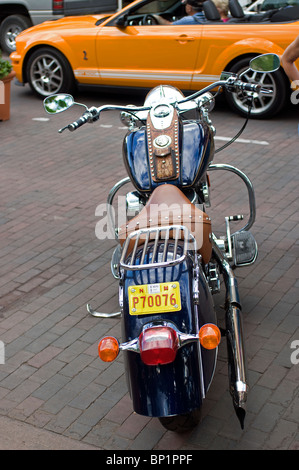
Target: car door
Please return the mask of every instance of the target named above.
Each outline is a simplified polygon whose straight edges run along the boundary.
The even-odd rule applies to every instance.
[[[124,27],[108,24],[99,30],[96,41],[96,52],[101,84],[110,85],[150,87],[165,83],[184,89],[189,89],[192,79],[197,57],[199,53],[202,24],[186,25],[181,26],[177,25],[130,24]]]

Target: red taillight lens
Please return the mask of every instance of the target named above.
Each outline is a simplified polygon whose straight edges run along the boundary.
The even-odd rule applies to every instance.
[[[151,327],[142,332],[139,338],[139,344],[141,359],[145,364],[150,365],[167,364],[174,361],[178,347],[178,335],[171,327]]]
[[[64,6],[64,0],[53,0],[53,10],[55,11],[59,10],[63,10]]]
[[[99,343],[98,348],[99,358],[105,362],[111,362],[115,360],[118,355],[119,351],[119,344],[117,340],[113,337],[104,337]]]

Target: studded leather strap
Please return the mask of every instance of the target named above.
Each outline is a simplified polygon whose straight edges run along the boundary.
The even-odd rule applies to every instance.
[[[169,127],[161,130],[154,127],[151,120],[150,114],[148,115],[147,124],[147,138],[149,157],[151,176],[154,182],[158,182],[176,179],[179,177],[180,168],[179,155],[179,124],[177,112],[174,109],[174,115],[171,123]]]

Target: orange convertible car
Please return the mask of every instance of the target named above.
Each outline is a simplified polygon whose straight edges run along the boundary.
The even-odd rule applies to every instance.
[[[74,92],[75,84],[95,84],[109,86],[123,86],[151,88],[159,84],[170,84],[184,90],[197,90],[215,81],[223,70],[239,73],[246,70],[250,58],[261,53],[273,52],[281,55],[286,47],[297,37],[299,30],[299,6],[291,7],[278,10],[272,10],[259,14],[245,15],[237,0],[230,0],[230,19],[226,22],[221,21],[217,10],[211,0],[204,1],[204,11],[208,22],[187,25],[165,24],[165,19],[172,22],[186,14],[181,0],[136,0],[112,16],[98,15],[68,17],[55,21],[47,22],[24,31],[16,38],[16,51],[10,55],[18,80],[23,83],[28,82],[34,92],[41,97],[60,92]],[[252,114],[256,117],[269,117],[280,111],[289,94],[290,84],[282,68],[281,69],[272,74],[262,74],[258,77],[252,72],[246,72],[244,78],[249,81],[260,78],[263,86],[273,90],[272,94],[256,98]],[[243,95],[228,94],[227,99],[231,107],[241,114],[247,111]]]

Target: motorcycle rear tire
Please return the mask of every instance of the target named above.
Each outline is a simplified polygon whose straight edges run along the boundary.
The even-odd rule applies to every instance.
[[[160,417],[159,420],[163,427],[168,430],[173,432],[180,433],[188,432],[198,425],[201,419],[201,407],[190,412],[185,414],[172,416],[168,417]]]

